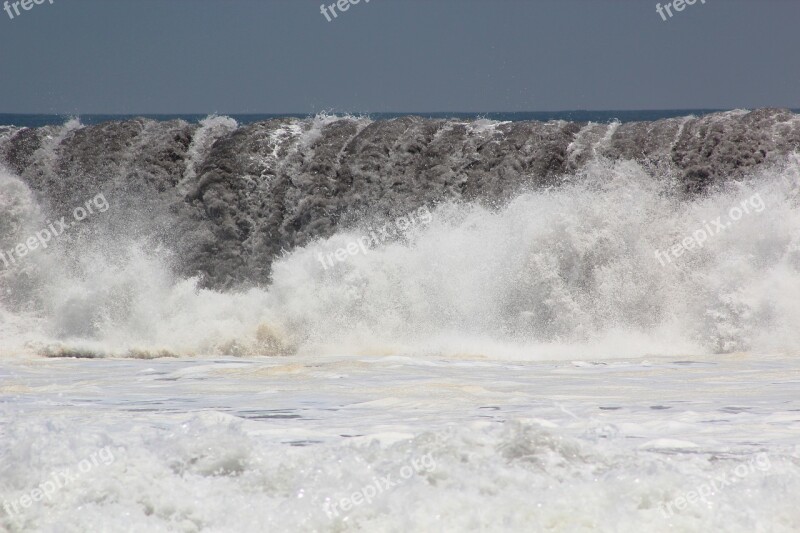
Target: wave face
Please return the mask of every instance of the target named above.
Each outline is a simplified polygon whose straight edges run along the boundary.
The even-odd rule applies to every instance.
[[[0,252],[0,354],[35,353],[49,355],[286,355],[296,353],[441,353],[515,357],[610,356],[800,350],[800,212],[798,206],[800,119],[789,111],[763,110],[624,124],[431,120],[411,117],[375,122],[363,118],[320,116],[308,119],[279,119],[242,126],[228,117],[210,117],[198,124],[139,119],[83,127],[78,121],[35,129],[0,128]]]

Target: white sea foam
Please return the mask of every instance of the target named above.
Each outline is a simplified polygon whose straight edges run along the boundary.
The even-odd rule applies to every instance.
[[[402,357],[363,358],[350,356],[342,358],[183,360],[0,360],[0,395],[8,399],[0,409],[0,528],[10,531],[378,531],[487,531],[624,532],[765,531],[789,533],[800,529],[796,495],[800,489],[800,450],[797,445],[796,359],[741,358],[719,361],[630,360],[606,364],[513,363]],[[46,498],[23,507],[18,503],[58,471],[81,475]],[[79,465],[106,448],[113,457],[82,473]],[[353,495],[378,482],[382,489],[368,504]],[[436,468],[402,470],[428,454]]]
[[[797,193],[797,158],[779,168],[693,200],[677,200],[668,177],[655,178],[635,163],[595,161],[561,187],[522,194],[500,209],[448,203],[435,207],[431,224],[410,229],[405,238],[378,246],[325,270],[317,258],[374,231],[375,227],[358,227],[294,251],[273,264],[273,282],[267,287],[223,293],[198,288],[197,280],[180,280],[171,273],[169,252],[149,249],[140,241],[106,243],[81,241],[82,249],[68,262],[59,261],[57,245],[26,262],[30,273],[4,273],[4,317],[14,296],[33,289],[38,307],[24,309],[34,322],[6,319],[1,327],[21,329],[0,339],[2,354],[24,351],[93,355],[357,353],[466,353],[491,357],[554,358],[582,353],[597,358],[649,354],[709,353],[747,351],[797,354],[800,349],[800,302],[800,216]],[[697,249],[691,250],[664,266],[654,255],[757,192],[764,201],[764,210],[747,216]],[[0,185],[4,208],[18,221],[6,226],[3,245],[19,241],[41,216],[20,182],[6,176]]]

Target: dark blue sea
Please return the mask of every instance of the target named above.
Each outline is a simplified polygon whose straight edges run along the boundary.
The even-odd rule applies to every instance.
[[[358,116],[366,116],[376,120],[383,120],[412,115],[430,118],[471,120],[483,118],[501,121],[527,121],[534,120],[541,121],[558,120],[607,123],[615,121],[624,122],[647,121],[691,115],[699,116],[723,110],[724,109],[674,109],[672,110],[639,110],[593,111],[583,110],[540,112],[501,112],[467,113],[445,112],[419,113],[353,113]],[[144,117],[161,121],[181,119],[191,122],[198,122],[208,116],[207,114],[142,114],[138,115],[112,114],[61,115],[55,114],[0,114],[0,125],[10,125],[22,127],[38,127],[48,125],[60,125],[74,117],[78,117],[83,125],[90,125],[110,121],[124,120],[139,117]],[[308,118],[311,114],[284,113],[286,114],[227,114],[241,124],[245,124],[283,117]]]

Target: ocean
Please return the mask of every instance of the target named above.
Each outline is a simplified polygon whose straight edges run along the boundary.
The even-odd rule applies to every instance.
[[[335,531],[792,532],[800,530],[800,397],[800,116],[789,109],[378,115],[88,116],[0,115],[0,216],[0,531]]]
[[[448,119],[473,120],[486,119],[496,121],[539,121],[562,120],[578,122],[619,122],[649,121],[693,115],[697,117],[724,110],[719,109],[677,109],[673,110],[608,110],[600,111],[578,110],[540,112],[444,112],[410,113],[339,113],[331,112],[326,115],[362,117],[382,121],[411,116],[416,116],[433,119]],[[192,123],[198,123],[207,118],[208,114],[72,114],[0,114],[0,125],[9,125],[32,128],[61,125],[73,118],[77,118],[84,125],[96,125],[104,122],[130,120],[140,117],[158,121],[183,120]],[[308,119],[316,115],[304,113],[262,114],[223,114],[240,124],[246,124],[284,118]]]

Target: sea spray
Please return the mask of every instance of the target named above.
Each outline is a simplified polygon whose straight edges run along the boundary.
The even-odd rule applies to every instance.
[[[617,357],[637,353],[667,354],[727,352],[749,350],[798,351],[800,342],[795,324],[800,318],[796,295],[800,293],[800,221],[791,184],[782,176],[797,172],[795,161],[693,199],[678,199],[669,181],[632,162],[597,160],[556,188],[523,193],[496,209],[473,203],[444,203],[431,211],[431,224],[419,226],[402,241],[387,242],[328,270],[316,260],[321,251],[339,248],[365,234],[370,226],[352,228],[283,255],[274,265],[271,284],[229,292],[201,288],[198,278],[182,278],[173,271],[170,249],[154,248],[134,238],[124,242],[84,239],[68,264],[48,261],[30,268],[40,279],[34,306],[26,309],[29,322],[17,315],[5,321],[18,329],[3,336],[1,350],[5,354],[31,350],[50,355],[289,355],[295,353],[462,353],[522,357],[557,357],[580,350],[595,357]],[[757,191],[766,206],[757,216],[744,217],[732,228],[667,268],[653,261],[653,253]],[[3,306],[7,317],[20,286],[4,278]]]

